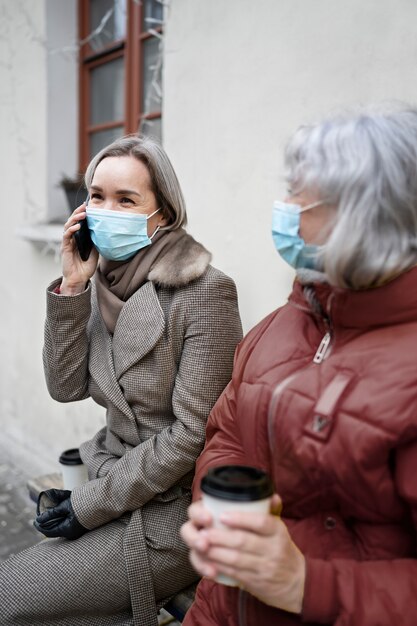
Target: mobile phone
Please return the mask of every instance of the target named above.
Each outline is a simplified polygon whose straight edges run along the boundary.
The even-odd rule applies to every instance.
[[[79,255],[83,261],[87,261],[93,246],[93,244],[87,222],[87,218],[79,221],[80,225],[80,229],[74,232],[74,237]],[[86,202],[88,204],[88,196]]]

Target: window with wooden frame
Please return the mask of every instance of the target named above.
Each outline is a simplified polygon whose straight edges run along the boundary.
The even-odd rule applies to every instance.
[[[84,170],[90,159],[103,147],[118,137],[137,131],[161,139],[161,114],[162,98],[161,87],[162,65],[162,50],[163,0],[79,0],[80,74],[80,171]]]

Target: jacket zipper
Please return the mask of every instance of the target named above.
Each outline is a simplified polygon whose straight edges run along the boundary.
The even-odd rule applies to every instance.
[[[269,446],[272,457],[275,452],[274,438],[272,430],[273,426],[273,416],[279,400],[283,392],[290,382],[291,382],[306,369],[312,365],[310,360],[306,365],[291,374],[278,383],[273,391],[269,405],[268,414],[268,432]],[[329,327],[322,339],[314,355],[312,362],[316,364],[320,364],[329,355],[332,344],[332,335]]]
[[[322,339],[316,352],[313,359],[313,362],[318,364],[322,362],[325,358],[329,348],[331,344],[331,334],[328,330]]]

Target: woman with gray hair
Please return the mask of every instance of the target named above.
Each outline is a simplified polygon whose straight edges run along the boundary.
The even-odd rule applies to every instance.
[[[106,424],[92,439],[80,445],[81,458],[88,469],[89,481],[71,490],[53,489],[41,493],[35,527],[51,539],[9,559],[0,568],[0,625],[122,625],[152,626],[157,623],[157,611],[172,595],[198,579],[178,534],[191,498],[191,484],[196,459],[204,444],[206,419],[219,394],[230,379],[234,352],[242,333],[234,281],[210,265],[211,255],[184,230],[186,219],[185,204],[175,172],[164,150],[150,138],[129,135],[104,148],[89,164],[85,179],[89,200],[74,211],[66,223],[62,243],[62,276],[48,287],[44,353],[44,368],[49,394],[60,403],[91,398],[106,410]],[[83,222],[88,225],[92,243],[82,238],[80,248],[73,237],[81,231]]]
[[[417,109],[399,107],[393,110],[352,113],[297,130],[286,151],[289,189],[286,200],[274,204],[272,234],[280,255],[298,271],[288,303],[256,326],[238,347],[232,380],[216,404],[208,420],[206,445],[197,463],[193,503],[181,534],[191,550],[191,562],[203,578],[197,589],[196,600],[185,619],[184,626],[205,626],[325,624],[339,626],[415,626],[417,606],[417,558],[416,553],[417,487]],[[236,464],[254,466],[270,473],[275,486],[270,515],[227,512],[221,519],[224,528],[213,527],[211,514],[200,501],[200,481],[211,467]],[[213,580],[219,573],[236,579],[240,588],[221,585]]]

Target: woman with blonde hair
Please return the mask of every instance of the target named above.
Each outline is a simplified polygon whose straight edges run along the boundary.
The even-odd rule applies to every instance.
[[[49,394],[60,403],[91,398],[106,410],[106,424],[91,440],[81,444],[81,456],[88,469],[89,481],[71,491],[53,489],[41,494],[35,526],[50,539],[10,559],[0,566],[0,625],[121,625],[154,626],[158,609],[175,593],[198,578],[188,562],[186,547],[179,538],[179,529],[186,516],[195,461],[204,444],[206,419],[212,406],[230,378],[235,347],[242,336],[235,285],[230,278],[210,265],[211,254],[185,231],[186,217],[184,200],[173,168],[163,148],[149,137],[129,136],[116,141],[99,152],[88,166],[85,179],[89,202],[78,207],[66,222],[62,244],[62,276],[48,287],[44,353],[44,368]],[[86,219],[93,245],[79,253],[74,237]]]

